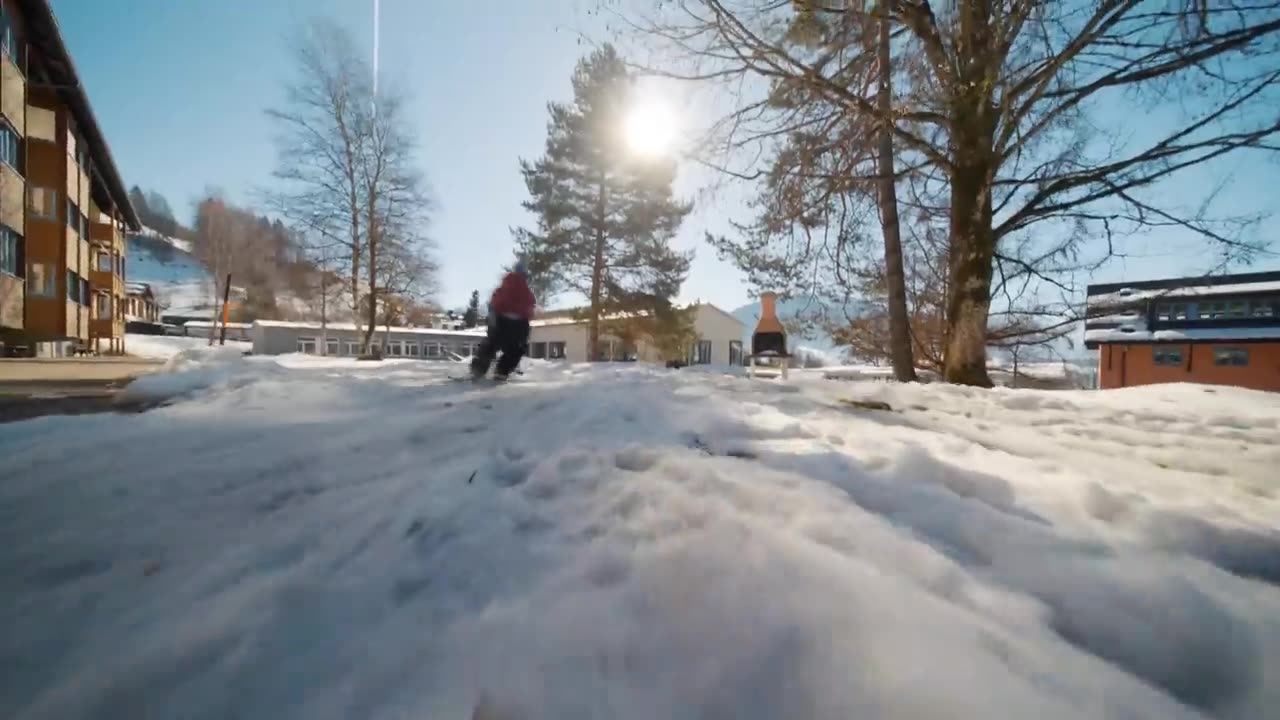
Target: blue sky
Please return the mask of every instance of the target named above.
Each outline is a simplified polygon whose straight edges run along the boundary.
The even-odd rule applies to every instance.
[[[360,42],[372,46],[372,0],[52,0],[62,30],[126,183],[162,192],[183,220],[188,220],[194,201],[207,188],[218,188],[235,200],[251,201],[255,189],[269,184],[274,162],[272,127],[263,110],[279,103],[292,68],[286,42],[291,32],[310,16],[329,16],[349,27]],[[526,196],[516,161],[541,154],[548,100],[568,98],[570,71],[588,46],[579,43],[579,33],[604,37],[594,0],[521,0],[496,4],[410,0],[382,0],[381,61],[383,81],[407,90],[420,145],[421,161],[439,204],[432,227],[443,269],[441,301],[447,306],[461,305],[474,288],[486,294],[512,251],[508,227],[528,221],[519,204]],[[685,300],[703,299],[731,309],[749,300],[742,274],[718,260],[702,240],[705,231],[724,232],[728,218],[745,216],[737,191],[707,201],[686,221],[676,244],[697,250],[697,259],[683,293]],[[1186,251],[1190,244],[1162,236],[1146,240],[1146,257],[1113,263],[1096,280],[1142,279],[1169,273],[1192,273],[1205,268],[1204,254]],[[1280,186],[1280,168],[1233,160],[1213,173],[1241,175],[1227,202],[1242,211],[1258,209]],[[1212,178],[1206,173],[1181,178],[1169,191],[1193,199]],[[687,196],[701,181],[688,175],[677,185]],[[1272,255],[1257,267],[1280,267]]]

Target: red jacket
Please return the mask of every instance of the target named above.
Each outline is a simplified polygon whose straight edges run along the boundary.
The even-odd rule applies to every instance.
[[[532,320],[536,303],[535,297],[523,275],[515,272],[510,272],[505,275],[500,285],[493,293],[490,300],[490,308],[493,313],[500,315],[512,315],[520,317],[526,320]]]

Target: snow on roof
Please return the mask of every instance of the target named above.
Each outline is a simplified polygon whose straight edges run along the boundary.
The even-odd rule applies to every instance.
[[[1144,324],[1140,326],[1132,325],[1111,328],[1085,330],[1085,343],[1108,342],[1171,342],[1232,340],[1280,339],[1280,327],[1183,328],[1149,331]]]
[[[457,336],[482,336],[486,334],[486,328],[459,329],[427,328],[415,327],[392,326],[389,332],[407,334]],[[321,324],[316,322],[279,321],[271,320],[258,320],[253,323],[254,326],[282,328],[306,329],[321,332]],[[326,324],[326,329],[337,331],[357,331],[354,323],[334,322]],[[388,328],[379,325],[376,332],[385,332]]]
[[[1087,298],[1088,304],[1093,305],[1119,304],[1165,297],[1172,299],[1178,298],[1249,294],[1269,292],[1280,292],[1280,281],[1267,281],[1213,285],[1204,285],[1164,288],[1140,289],[1125,288],[1115,292],[1096,295]]]
[[[550,312],[555,314],[551,316],[534,319],[530,325],[536,327],[584,324],[589,321],[585,318],[576,318],[571,315],[563,314],[576,312],[578,310],[559,310]],[[617,313],[600,317],[603,322],[622,320],[633,317],[646,317],[650,314],[647,310],[634,313]],[[710,303],[691,303],[686,309],[702,307],[707,307],[718,312],[737,323],[745,327],[745,323],[722,309]]]

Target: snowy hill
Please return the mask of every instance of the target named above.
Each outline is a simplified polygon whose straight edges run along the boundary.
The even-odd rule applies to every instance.
[[[127,277],[129,281],[150,284],[157,294],[164,314],[212,317],[215,313],[213,277],[191,253],[190,244],[180,239],[168,237],[148,228],[141,233],[127,235]]]
[[[1223,387],[1161,386],[1104,392],[1047,392],[833,382],[810,377],[779,385],[719,373],[533,362],[510,386],[483,388],[448,381],[453,365],[292,356],[244,358],[232,351],[181,354],[130,389],[137,397],[188,393],[142,415],[50,417],[4,426],[0,446],[8,474],[0,486],[3,655],[13,669],[0,688],[0,716],[20,720],[145,716],[161,718],[468,718],[482,694],[517,720],[1036,718],[1258,719],[1280,706],[1280,479],[1280,396]],[[69,457],[85,457],[112,448],[90,483]],[[891,412],[861,409],[849,399],[888,401]]]

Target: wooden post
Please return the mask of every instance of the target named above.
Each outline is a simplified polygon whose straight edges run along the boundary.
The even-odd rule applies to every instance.
[[[219,345],[224,346],[225,344],[226,329],[229,312],[229,297],[231,277],[231,273],[228,273],[226,277],[222,310],[222,322]]]

